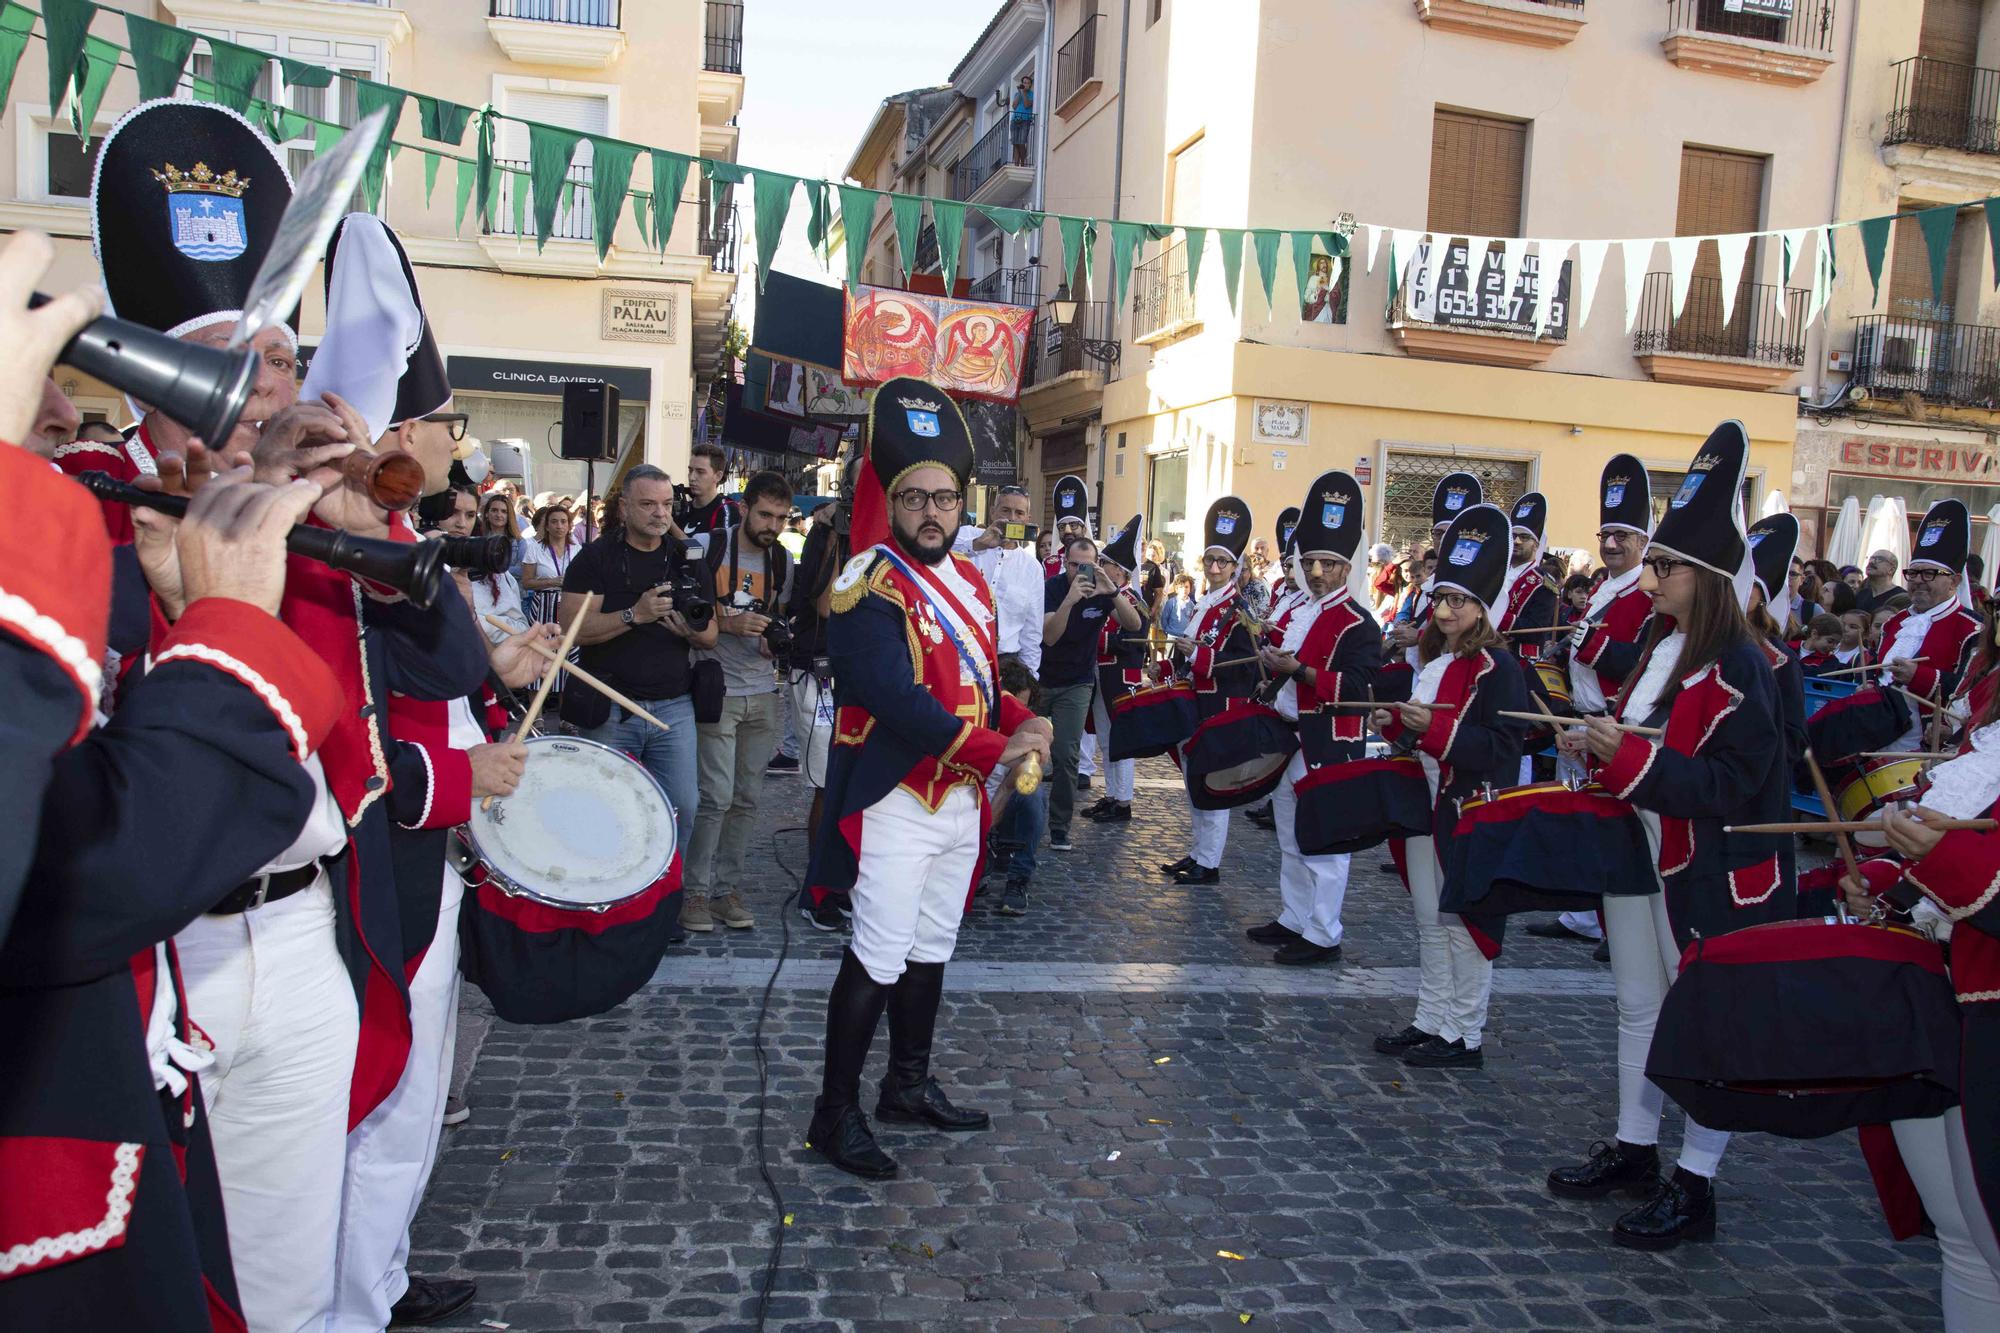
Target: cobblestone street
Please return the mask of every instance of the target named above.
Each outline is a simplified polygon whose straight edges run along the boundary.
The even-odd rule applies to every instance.
[[[1498,971],[1484,1071],[1416,1071],[1371,1051],[1370,1038],[1408,1021],[1416,952],[1403,892],[1377,852],[1354,859],[1343,962],[1321,969],[1277,969],[1241,933],[1275,911],[1276,840],[1237,817],[1220,887],[1175,888],[1153,866],[1182,853],[1187,821],[1171,767],[1145,763],[1132,823],[1101,827],[1079,819],[1072,853],[1043,852],[1028,918],[1003,919],[983,895],[966,920],[939,1024],[939,1074],[957,1100],[992,1112],[992,1131],[956,1137],[892,1127],[879,1135],[903,1174],[871,1186],[828,1169],[801,1145],[818,1080],[825,993],[842,944],[790,916],[790,960],[775,982],[767,1020],[769,1161],[789,1218],[769,1325],[794,1329],[1566,1328],[1936,1330],[1936,1246],[1890,1242],[1852,1134],[1815,1142],[1737,1138],[1721,1171],[1718,1240],[1656,1255],[1615,1248],[1608,1226],[1627,1204],[1554,1201],[1540,1178],[1613,1129],[1615,1031],[1609,969],[1590,961],[1588,946],[1512,934]],[[468,987],[460,1036],[471,1122],[450,1131],[414,1237],[413,1273],[476,1277],[480,1299],[450,1327],[555,1330],[709,1329],[752,1325],[776,1216],[758,1173],[758,1075],[752,1034],[786,927],[779,909],[804,861],[802,782],[773,774],[745,893],[758,927],[697,938],[669,954],[653,984],[617,1011],[586,1022],[534,1029],[494,1022]],[[887,1049],[880,1036],[867,1079],[871,1088]],[[1678,1145],[1678,1114],[1670,1109],[1665,1148]]]

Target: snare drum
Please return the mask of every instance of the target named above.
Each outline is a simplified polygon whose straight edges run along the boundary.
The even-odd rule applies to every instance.
[[[1544,782],[1504,789],[1463,801],[1449,846],[1450,860],[1439,909],[1502,916],[1537,910],[1594,910],[1603,895],[1636,895],[1660,891],[1660,882],[1644,828],[1631,806],[1593,783],[1574,790],[1560,782]]]
[[[1294,832],[1301,854],[1308,856],[1359,852],[1388,840],[1432,836],[1433,811],[1429,786],[1419,758],[1406,754],[1323,765],[1312,769],[1293,786],[1296,797]]]
[[[1704,1127],[1737,1132],[1762,1131],[1797,1138],[1821,1137],[1859,1126],[1936,1116],[1959,1102],[1961,1023],[1942,951],[1930,938],[1903,928],[1822,921],[1772,922],[1693,942],[1683,954],[1680,973],[1663,1002],[1645,1073]]]
[[[523,776],[515,792],[482,810],[477,804],[462,834],[466,844],[461,864],[469,891],[461,914],[462,972],[485,992],[502,1018],[520,1023],[552,1023],[599,1014],[619,1005],[652,976],[676,927],[681,874],[675,815],[658,782],[635,759],[611,747],[576,736],[529,739]]]
[[[1222,711],[1202,722],[1182,752],[1182,767],[1192,805],[1198,809],[1226,809],[1257,802],[1275,790],[1299,744],[1294,725],[1270,707],[1250,700],[1234,699]]]
[[[1538,692],[1546,699],[1553,710],[1560,714],[1568,714],[1572,709],[1572,699],[1568,674],[1564,666],[1552,661],[1538,660],[1533,663],[1535,680],[1540,684]]]
[[[1843,821],[1861,820],[1897,802],[1917,799],[1920,789],[1919,781],[1926,761],[1919,759],[1880,758],[1862,762],[1858,772],[1841,783],[1835,792],[1836,818]],[[1886,837],[1878,831],[1852,834],[1857,845],[1873,848],[1886,847]]]
[[[1145,758],[1167,753],[1189,740],[1198,725],[1198,711],[1193,687],[1183,681],[1138,689],[1112,697],[1108,707],[1111,724],[1107,750],[1112,761]]]

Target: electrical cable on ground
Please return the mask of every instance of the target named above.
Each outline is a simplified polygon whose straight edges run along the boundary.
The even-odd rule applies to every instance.
[[[802,874],[791,869],[775,848],[777,835],[807,832],[802,825],[773,830],[773,856],[780,869],[793,879],[795,888],[780,905],[782,936],[780,952],[762,994],[754,1032],[753,1047],[759,1075],[758,1103],[755,1139],[759,1173],[774,1205],[772,1244],[757,1302],[756,1323],[760,1330],[765,1328],[769,1301],[782,1258],[785,1217],[784,1201],[770,1170],[766,1133],[769,1081],[769,1065],[763,1038],[765,1024],[776,982],[788,957],[790,937],[789,918],[795,903],[803,900],[804,887]]]

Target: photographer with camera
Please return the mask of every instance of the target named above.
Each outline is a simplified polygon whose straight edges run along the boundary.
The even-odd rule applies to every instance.
[[[599,593],[602,601],[586,618],[577,636],[582,665],[671,727],[666,734],[625,714],[623,709],[591,691],[565,690],[562,717],[585,736],[634,755],[662,785],[684,830],[692,823],[697,804],[695,674],[689,648],[713,648],[717,638],[712,599],[702,586],[700,557],[669,536],[675,492],[667,475],[657,467],[641,463],[622,477],[617,524],[578,553],[565,576],[559,615],[565,627],[581,610],[585,593]]]

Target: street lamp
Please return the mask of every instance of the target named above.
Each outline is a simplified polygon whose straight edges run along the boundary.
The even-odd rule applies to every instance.
[[[1080,303],[1071,298],[1069,286],[1065,282],[1047,303],[1049,314],[1056,327],[1067,330],[1075,328]],[[1107,365],[1116,365],[1121,358],[1122,348],[1117,340],[1097,339],[1079,336],[1077,340],[1080,352],[1085,356]]]

